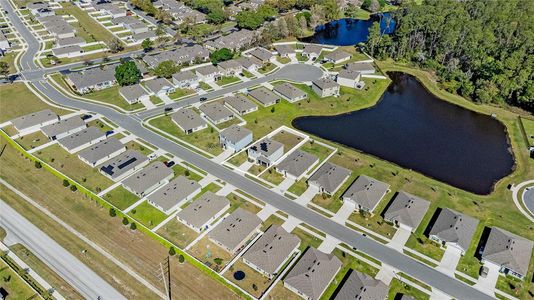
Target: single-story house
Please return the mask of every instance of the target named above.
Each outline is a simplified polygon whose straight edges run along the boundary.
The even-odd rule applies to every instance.
[[[173,86],[171,82],[164,78],[156,78],[154,79],[148,80],[144,82],[144,86],[147,88],[150,93],[159,97],[160,96],[167,95],[174,92],[175,91],[175,87]]]
[[[10,121],[19,134],[24,134],[35,131],[44,126],[50,125],[55,123],[59,121],[59,116],[55,113],[49,109],[45,109],[40,111],[32,113],[19,117],[15,118]]]
[[[249,129],[235,125],[231,125],[231,126],[223,130],[219,133],[220,143],[223,149],[232,149],[235,153],[243,149],[253,141],[253,133]]]
[[[262,220],[257,215],[241,208],[239,208],[227,217],[208,233],[208,236],[210,240],[225,250],[232,254],[237,254],[253,236],[258,233]]]
[[[115,75],[114,74],[116,65],[108,65],[102,69],[98,67],[87,69],[83,71],[69,73],[65,78],[66,82],[76,91],[81,94],[85,94],[92,91],[96,91],[111,87],[116,83]]]
[[[207,122],[203,119],[193,109],[189,108],[183,108],[171,115],[171,118],[174,123],[187,134],[190,134],[208,127]]]
[[[198,233],[208,228],[211,223],[225,213],[225,212],[230,206],[229,200],[225,197],[216,195],[210,191],[207,191],[185,208],[177,214],[177,219],[184,224]]]
[[[195,69],[196,74],[201,81],[212,82],[221,78],[222,74],[221,70],[217,67],[213,65],[207,65]]]
[[[92,126],[89,127],[62,138],[58,140],[58,144],[63,148],[70,153],[74,153],[79,151],[87,147],[98,143],[106,139],[106,133],[97,128]]]
[[[144,101],[148,101],[150,98],[149,92],[144,89],[140,84],[135,84],[128,86],[124,86],[119,89],[119,93],[125,100],[127,102],[130,104],[134,104],[135,103]]]
[[[257,59],[263,63],[261,64],[264,64],[268,62],[272,59],[274,58],[274,57],[273,53],[264,48],[260,47],[258,47],[247,53],[248,55]]]
[[[296,181],[306,174],[319,162],[319,158],[312,154],[300,150],[296,150],[291,153],[279,163],[276,167],[276,171],[284,175],[284,177],[292,179]]]
[[[289,57],[289,58],[297,56],[296,55],[295,49],[292,46],[283,44],[284,45],[275,45],[274,47],[276,51],[280,57]]]
[[[343,86],[345,86],[351,88],[361,89],[363,88],[365,84],[361,79],[361,72],[352,70],[345,69],[341,69],[343,70],[340,70],[336,78],[337,83]]]
[[[429,208],[431,202],[403,191],[400,191],[392,201],[384,213],[384,219],[389,222],[393,223],[397,226],[413,232],[416,230]]]
[[[301,297],[305,299],[319,299],[334,278],[337,273],[341,268],[342,264],[340,260],[334,255],[324,253],[312,247],[309,247],[292,269],[288,273],[284,279],[284,286],[290,290],[296,293]]]
[[[297,251],[301,241],[297,236],[287,232],[287,231],[280,226],[276,225],[271,225],[265,232],[245,253],[242,257],[244,263],[248,265],[270,279],[271,279],[278,274],[286,261]]]
[[[197,75],[193,72],[189,70],[187,71],[182,71],[178,73],[173,74],[172,78],[173,82],[174,85],[179,88],[190,88],[194,89],[198,87],[199,85],[199,79]]]
[[[328,53],[324,55],[324,59],[325,61],[330,62],[334,64],[340,64],[351,59],[352,55],[351,54],[339,49]]]
[[[267,107],[275,104],[279,102],[280,101],[280,97],[271,91],[264,87],[260,87],[249,91],[248,95],[250,96],[254,99],[259,102],[264,106]]]
[[[86,124],[79,116],[75,116],[67,119],[62,119],[52,124],[41,127],[41,132],[45,135],[51,140],[60,139],[69,135],[75,133],[84,129],[88,126]]]
[[[340,93],[340,85],[334,81],[328,78],[322,78],[320,79],[314,80],[312,83],[312,88],[315,93],[321,97],[338,96]]]
[[[429,232],[429,238],[437,242],[444,247],[453,247],[461,251],[462,255],[466,252],[470,245],[474,234],[479,223],[478,220],[465,214],[458,212],[448,208],[444,208],[439,211],[439,213]]]
[[[350,186],[344,193],[342,197],[343,201],[347,201],[354,204],[357,210],[367,211],[365,212],[373,213],[378,204],[389,190],[390,185],[365,175],[360,175]]]
[[[224,104],[228,106],[237,112],[238,114],[243,115],[256,111],[257,111],[258,107],[256,104],[251,101],[245,96],[241,94],[239,94],[235,96],[225,97],[224,100]]]
[[[219,124],[230,120],[234,118],[234,113],[219,102],[210,102],[200,106],[199,109],[201,112],[201,114],[214,124]]]
[[[160,161],[156,161],[129,177],[125,179],[122,183],[124,187],[131,192],[141,197],[145,196],[164,184],[168,183],[174,176],[173,170]]]
[[[275,85],[273,91],[284,98],[290,102],[295,102],[301,100],[306,99],[308,95],[303,91],[297,88],[291,84],[286,82],[278,85]]]
[[[317,187],[321,193],[324,193],[329,195],[333,195],[339,188],[350,176],[352,172],[345,168],[334,164],[329,162],[325,162],[321,167],[317,169],[314,173],[308,180],[309,185]]]
[[[147,199],[149,203],[168,215],[184,204],[189,201],[201,191],[201,186],[197,181],[188,179],[187,177],[180,175],[153,193],[149,195]]]
[[[527,274],[529,267],[534,242],[496,227],[492,227],[489,235],[482,250],[482,263],[490,263],[500,267],[500,272],[509,275],[516,277],[523,280]]]
[[[57,47],[62,47],[74,45],[83,46],[87,44],[85,40],[79,37],[71,37],[69,38],[57,39],[55,44],[56,44]]]
[[[68,58],[77,57],[83,55],[84,51],[79,45],[69,45],[57,48],[53,48],[52,51],[53,55],[57,57],[58,58]]]
[[[301,54],[302,54],[303,57],[306,57],[310,59],[316,59],[320,56],[322,49],[322,47],[318,45],[314,44],[306,44],[303,49]]]
[[[240,63],[235,60],[227,60],[229,61],[225,61],[218,63],[219,70],[220,69],[226,76],[231,76],[236,74],[242,71],[243,67]]]
[[[341,287],[333,300],[352,300],[356,299],[361,300],[384,300],[388,299],[389,288],[386,284],[363,273],[351,269],[348,274]]]
[[[245,69],[252,72],[257,70],[263,65],[261,61],[254,57],[240,57],[235,60]]]
[[[113,158],[126,151],[125,147],[120,141],[115,138],[109,138],[88,148],[83,150],[78,153],[78,158],[82,161],[93,167]]]
[[[368,62],[352,62],[345,65],[345,69],[353,71],[359,72],[362,74],[372,74],[376,72],[376,71],[372,63]]]
[[[107,177],[115,181],[119,181],[131,174],[147,165],[149,161],[148,157],[139,152],[135,150],[128,150],[107,161],[100,167],[100,172]]]
[[[212,41],[207,41],[205,44],[206,48],[213,50],[218,50],[223,48],[227,48],[233,51],[236,51],[244,48],[252,43],[256,34],[255,32],[246,29],[242,29],[238,31],[235,31],[227,35],[223,35]]]
[[[124,27],[129,30],[134,34],[139,34],[144,33],[149,31],[149,30],[148,26],[144,23],[140,21],[136,22],[130,23],[127,24],[124,24]]]
[[[257,164],[269,167],[284,155],[284,145],[277,141],[269,138],[265,138],[255,143],[247,150],[248,157],[252,160]]]

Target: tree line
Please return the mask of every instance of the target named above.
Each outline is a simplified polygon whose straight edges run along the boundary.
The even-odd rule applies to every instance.
[[[494,0],[490,1],[476,0],[426,0],[420,5],[408,3],[392,14],[397,23],[395,32],[391,35],[382,35],[378,23],[372,26],[369,33],[369,39],[365,46],[370,54],[381,59],[392,58],[398,61],[410,62],[435,71],[439,77],[441,85],[447,90],[477,102],[518,106],[534,113],[534,0]]]

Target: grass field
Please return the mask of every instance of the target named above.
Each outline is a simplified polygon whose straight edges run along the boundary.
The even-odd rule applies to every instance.
[[[230,213],[236,210],[236,209],[240,207],[251,212],[255,214],[259,212],[261,208],[254,204],[246,200],[239,196],[234,193],[230,193],[226,198],[230,201],[230,209],[229,207],[228,213]]]
[[[230,267],[228,271],[224,273],[224,277],[225,277],[239,286],[256,298],[259,298],[272,283],[273,280],[271,280],[252,268],[247,265],[240,258]],[[241,271],[245,273],[245,278],[241,280],[236,280],[233,276],[236,271]]]
[[[9,52],[7,53],[1,57],[0,58],[0,62],[5,62],[8,64],[9,68],[9,74],[14,73],[16,72],[15,61],[16,52]]]
[[[174,243],[179,247],[183,249],[195,239],[199,234],[182,223],[175,218],[174,218],[163,226],[157,232],[167,239]]]
[[[265,232],[271,225],[276,225],[281,226],[284,222],[284,220],[279,217],[275,214],[271,214],[266,220],[262,222],[262,226],[261,230]]]
[[[260,178],[264,179],[274,184],[275,185],[279,185],[285,178],[272,167],[271,167],[260,176]]]
[[[532,119],[525,118],[521,118],[521,121],[529,142],[529,146],[534,146],[534,120]]]
[[[22,146],[24,149],[28,150],[42,145],[45,144],[50,141],[41,131],[37,131],[35,132],[21,137],[16,140],[18,144]]]
[[[21,278],[12,270],[9,267],[3,260],[0,260],[0,277],[3,278],[2,282],[2,286],[9,294],[9,298],[16,299],[38,299],[40,298],[38,294]]]
[[[179,98],[194,94],[195,92],[194,90],[188,89],[176,89],[176,91],[168,95],[170,99],[175,100]]]
[[[139,200],[139,197],[125,189],[122,185],[120,185],[105,194],[103,198],[117,207],[122,210],[123,210],[134,204],[135,202]]]
[[[411,296],[417,300],[428,300],[430,297],[426,294],[415,288],[402,282],[399,279],[395,278],[390,282],[390,288],[389,292],[388,299],[397,299],[396,296],[401,294],[402,295],[406,295]]]
[[[129,212],[128,214],[138,221],[144,225],[149,228],[153,228],[167,218],[168,216],[164,213],[146,201],[144,201]]]
[[[279,281],[270,292],[267,296],[266,299],[273,300],[282,300],[280,299],[289,300],[298,300],[303,299],[295,293],[284,287],[283,281]]]
[[[248,156],[246,151],[243,151],[238,154],[234,156],[229,160],[227,161],[231,164],[237,167],[247,161],[247,158]]]
[[[11,119],[42,110],[48,108],[60,115],[68,113],[67,111],[62,109],[51,106],[42,101],[36,96],[22,83],[15,83],[11,84],[6,84],[0,85],[0,123],[7,121]]]

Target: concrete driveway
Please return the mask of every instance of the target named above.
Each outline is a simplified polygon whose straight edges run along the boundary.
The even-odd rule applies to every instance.
[[[404,245],[405,245],[411,234],[411,233],[408,229],[400,227],[396,232],[389,243],[388,242],[388,246],[400,252],[403,252]]]
[[[479,276],[479,278],[477,282],[473,287],[484,293],[492,296],[494,295],[494,291],[500,272],[499,273],[500,267],[494,264],[490,263],[485,263],[484,266],[486,266],[489,270],[488,269],[488,274],[485,278],[481,276]]]
[[[459,261],[461,257],[461,250],[451,246],[450,246],[448,247],[447,247],[440,263],[437,268],[437,269],[446,274],[452,277],[456,276],[454,274]]]

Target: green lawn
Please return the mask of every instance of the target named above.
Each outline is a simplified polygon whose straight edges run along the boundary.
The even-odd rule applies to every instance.
[[[305,144],[300,147],[300,150],[314,155],[318,157],[321,161],[323,160],[331,154],[334,150],[328,148],[317,143],[316,143],[312,140],[305,143]]]
[[[289,151],[295,146],[302,141],[303,138],[294,134],[287,132],[282,130],[273,136],[272,139],[284,144],[284,152],[288,152]]]
[[[259,177],[270,182],[274,184],[275,185],[279,185],[285,179],[281,174],[276,171],[275,171],[273,167],[271,167]]]
[[[521,121],[529,142],[529,146],[534,146],[534,121],[533,119],[521,118]]]
[[[210,91],[214,89],[208,84],[204,82],[199,82],[199,86],[202,90],[206,91]]]
[[[482,265],[481,263],[475,256],[476,249],[480,240],[484,227],[484,223],[482,220],[479,224],[474,234],[470,245],[468,249],[464,255],[460,259],[457,266],[457,270],[466,274],[476,279],[479,277],[479,272]]]
[[[162,100],[158,97],[154,95],[151,95],[150,98],[150,102],[155,105],[158,105],[164,103],[163,100]]]
[[[27,150],[43,145],[50,141],[41,131],[38,131],[21,137],[16,140],[17,143]]]
[[[249,78],[253,78],[255,77],[254,74],[253,74],[246,70],[242,70],[242,72],[241,72],[245,77]]]
[[[115,129],[102,122],[101,120],[97,119],[92,121],[91,121],[86,124],[89,126],[94,126],[100,128],[100,130],[105,131],[109,131]]]
[[[179,247],[183,249],[195,239],[199,234],[182,223],[175,218],[156,231],[170,241]]]
[[[164,213],[150,204],[146,200],[144,202],[137,206],[128,213],[129,215],[144,225],[149,228],[153,228],[167,218],[168,216]]]
[[[276,225],[281,226],[284,222],[284,220],[276,215],[277,214],[272,214],[272,215],[268,217],[265,221],[263,221],[261,230],[265,232],[271,225]]]
[[[268,62],[258,69],[258,72],[262,74],[270,73],[272,71],[277,67],[275,64]]]
[[[292,60],[288,57],[281,57],[277,56],[276,58],[278,62],[283,63],[281,64],[286,64],[290,62]]]
[[[391,239],[394,235],[397,229],[386,222],[379,213],[375,213],[373,216],[360,214],[359,212],[354,212],[349,216],[349,220],[366,228],[374,232]]]
[[[122,210],[127,208],[132,205],[139,200],[139,197],[125,189],[122,185],[121,185],[106,193],[103,198],[117,207]]]
[[[441,248],[434,242],[424,236],[417,236],[413,233],[408,240],[405,246],[423,254],[440,262],[442,258],[445,251]]]
[[[291,186],[289,187],[288,191],[298,196],[302,195],[306,190],[307,190],[308,186],[305,179],[300,179]]]
[[[82,47],[85,52],[88,52],[101,49],[105,48],[105,45],[99,44],[95,44],[91,45]]]
[[[192,180],[199,181],[203,178],[199,175],[195,172],[189,170],[189,169],[178,164],[175,164],[172,168],[174,172],[175,176],[183,175]]]
[[[299,247],[300,250],[303,251],[308,247],[318,248],[323,241],[322,240],[322,239],[316,237],[310,234],[302,229],[298,227],[296,227],[291,233],[296,235],[297,236],[301,239],[301,243]]]
[[[234,211],[239,207],[243,209],[247,210],[255,214],[259,212],[261,208],[254,204],[246,200],[234,193],[230,193],[226,198],[230,201],[230,207],[228,211],[228,213],[230,213]]]
[[[162,116],[157,118],[156,118],[149,121],[149,124],[156,127],[161,130],[166,132],[177,139],[182,140],[195,146],[213,155],[217,155],[222,153],[222,149],[219,145],[219,139],[218,132],[211,127],[195,132],[191,134],[187,135],[173,122],[170,116]]]
[[[390,288],[389,292],[388,299],[396,299],[395,296],[399,294],[411,296],[417,300],[427,300],[430,298],[428,295],[421,291],[409,285],[408,285],[396,278],[394,278],[390,283]]]
[[[127,143],[126,142],[125,146],[127,150],[136,150],[143,154],[143,155],[147,155],[153,152],[152,150],[134,141],[131,141]]]
[[[234,83],[240,82],[240,80],[238,77],[234,76],[224,76],[220,78],[222,79],[217,80],[216,82],[219,86],[223,86],[228,85]]]
[[[194,90],[188,89],[176,89],[174,93],[169,94],[169,98],[170,98],[173,100],[175,100],[179,98],[194,94],[195,93]]]
[[[82,97],[117,106],[125,110],[130,111],[139,109],[144,108],[143,104],[139,102],[138,103],[130,104],[123,99],[119,92],[120,86],[113,86],[113,87],[83,95]]]
[[[3,260],[0,260],[0,276],[3,280],[2,281],[2,286],[9,294],[9,298],[14,299],[27,299],[40,298],[31,287],[11,269],[8,266]]]
[[[238,154],[233,156],[232,158],[228,160],[229,163],[237,167],[247,161],[247,158],[248,156],[246,151],[243,151]]]

